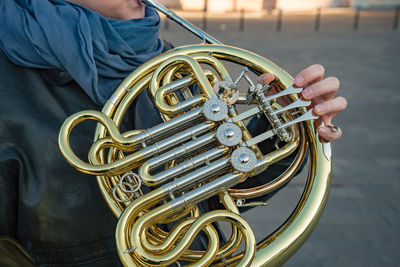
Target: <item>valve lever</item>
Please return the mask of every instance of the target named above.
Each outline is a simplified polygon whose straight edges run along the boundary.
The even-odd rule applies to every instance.
[[[310,109],[310,110],[301,116],[293,120],[281,125],[280,128],[281,129],[291,126],[300,122],[306,121],[309,120],[313,120],[319,118],[319,116],[317,116],[313,115],[313,109]]]
[[[265,98],[265,101],[269,101],[268,102],[275,99],[286,95],[295,94],[302,92],[303,88],[295,88],[291,86],[291,87],[288,88],[276,94],[269,96]]]
[[[311,103],[311,101],[305,101],[301,99],[299,99],[294,102],[286,106],[279,109],[275,110],[270,114],[274,114],[273,115],[279,114],[291,109],[302,107],[306,107],[310,105]]]

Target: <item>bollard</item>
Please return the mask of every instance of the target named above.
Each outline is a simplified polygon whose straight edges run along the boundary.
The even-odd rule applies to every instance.
[[[204,4],[203,15],[202,26],[202,28],[205,32],[207,29],[207,16],[208,4],[208,0],[205,0]]]
[[[319,31],[320,26],[321,14],[321,9],[320,7],[318,8],[317,9],[315,24],[315,31]]]
[[[245,10],[242,8],[240,12],[239,28],[239,29],[242,33],[244,30],[244,24]]]
[[[279,9],[277,20],[277,31],[280,32],[282,27],[282,9]]]
[[[233,3],[233,10],[235,13],[238,9],[238,0],[234,0]]]
[[[166,15],[165,17],[164,24],[164,30],[167,31],[169,30],[169,19]],[[168,6],[165,7],[168,8]]]
[[[207,30],[207,11],[205,8],[203,11],[202,29],[205,31]]]
[[[394,20],[393,25],[393,30],[397,30],[398,26],[399,20],[400,6],[397,6],[395,12]]]
[[[354,19],[353,30],[355,31],[359,30],[358,29],[360,14],[360,7],[357,7],[356,10]]]

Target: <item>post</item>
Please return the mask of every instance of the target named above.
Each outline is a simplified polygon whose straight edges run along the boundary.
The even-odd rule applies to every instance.
[[[208,0],[205,0],[204,4],[203,15],[202,28],[205,32],[207,29],[207,16],[208,4]]]
[[[240,11],[240,16],[239,25],[239,29],[242,33],[244,30],[244,23],[245,11],[243,7]]]
[[[400,6],[397,6],[395,12],[394,20],[393,25],[393,30],[397,30],[399,22],[399,16],[400,10]]]
[[[238,9],[238,0],[234,0],[233,3],[233,10],[235,13]]]
[[[357,7],[356,10],[354,19],[353,30],[356,31],[358,30],[359,23],[360,13],[360,7]]]
[[[167,31],[169,30],[169,20],[167,16],[165,16],[164,26],[164,30]],[[168,6],[165,7],[168,8]]]
[[[279,9],[277,20],[277,31],[280,32],[282,27],[282,9]]]
[[[317,9],[315,24],[315,31],[319,31],[320,26],[321,14],[321,9],[320,7],[318,8]]]

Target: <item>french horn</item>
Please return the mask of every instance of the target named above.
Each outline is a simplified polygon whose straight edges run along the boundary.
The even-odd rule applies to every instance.
[[[274,266],[283,264],[306,240],[315,227],[324,209],[330,185],[331,163],[330,144],[321,142],[318,137],[312,109],[307,108],[311,103],[298,97],[303,89],[293,87],[293,78],[278,66],[263,57],[239,48],[223,45],[217,40],[154,1],[141,0],[146,4],[155,8],[204,40],[203,44],[179,47],[158,56],[142,65],[126,77],[107,102],[102,111],[82,111],[71,116],[64,122],[59,135],[59,147],[66,160],[79,171],[96,176],[101,192],[112,211],[119,218],[116,230],[116,244],[121,261],[126,266],[168,266],[186,264],[193,266]],[[240,208],[253,199],[270,193],[288,182],[296,173],[308,154],[308,178],[301,198],[291,215],[278,229],[257,243],[251,227],[240,215]],[[121,122],[137,96],[146,90],[152,99],[164,122],[149,129],[135,129],[120,133]],[[73,151],[69,142],[70,133],[75,126],[88,119],[98,122],[92,147],[88,153],[89,162],[82,161]],[[257,187],[239,189],[234,187],[263,172],[268,172],[268,167],[292,154],[295,153],[294,159],[286,171],[273,180]],[[271,126],[270,130],[253,137],[245,122],[256,116],[265,117]],[[214,223],[222,221],[230,223],[232,229],[230,238],[222,243]],[[213,197],[219,199],[224,209],[201,212],[198,204]],[[276,76],[275,80],[265,85],[253,82],[250,74],[272,73]],[[196,250],[189,247],[200,233],[208,239],[208,249]],[[267,153],[261,151],[258,144],[268,139],[277,140],[275,150]],[[239,65],[242,69],[237,78],[233,78],[225,66],[227,62]],[[172,228],[162,227],[167,224],[174,224]],[[244,249],[238,251],[240,244],[244,244]],[[199,88],[197,94],[193,88]]]

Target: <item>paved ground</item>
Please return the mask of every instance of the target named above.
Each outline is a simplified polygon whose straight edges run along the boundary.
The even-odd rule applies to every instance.
[[[400,62],[400,30],[392,31],[393,12],[362,12],[358,32],[353,32],[353,12],[348,10],[337,12],[323,11],[320,32],[314,32],[314,14],[283,14],[282,32],[276,33],[276,15],[259,16],[247,14],[244,33],[239,32],[237,14],[231,14],[229,18],[223,19],[223,14],[216,14],[208,22],[208,31],[225,43],[247,49],[263,55],[275,62],[292,74],[313,63],[321,63],[326,67],[327,75],[338,76],[342,84],[340,94],[347,97],[349,105],[347,111],[336,119],[335,123],[344,129],[344,137],[333,145],[334,160],[333,167],[333,185],[325,212],[320,223],[306,244],[284,266],[398,266],[399,262],[400,233],[398,223],[400,216],[399,199],[400,181],[400,96],[399,92]],[[267,231],[288,215],[298,199],[304,184],[304,177],[299,177],[294,180],[273,199],[269,202],[269,206],[260,210],[254,210],[246,215],[259,233]],[[162,37],[176,44],[185,44],[199,42],[171,23],[169,31],[162,30]],[[189,15],[193,22],[201,26],[201,20],[195,16]],[[257,211],[268,215],[254,216]]]

